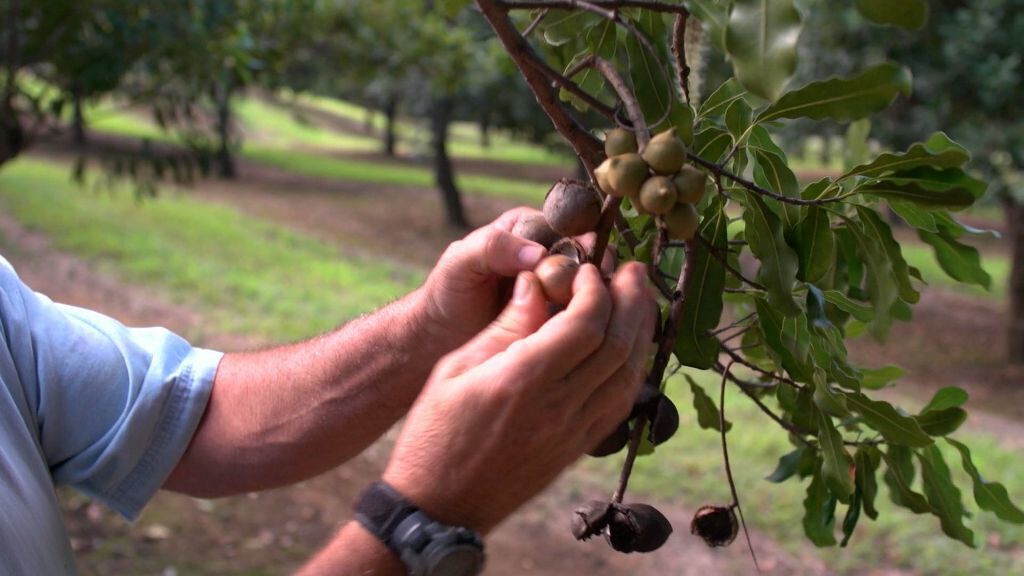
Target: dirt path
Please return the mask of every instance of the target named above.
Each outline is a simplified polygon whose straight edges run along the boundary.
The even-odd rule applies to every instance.
[[[139,522],[131,526],[78,494],[62,491],[66,520],[83,574],[160,574],[171,568],[182,574],[285,573],[327,540],[339,524],[350,518],[349,504],[359,489],[380,474],[391,444],[389,436],[343,467],[293,487],[210,502],[164,493],[155,498]],[[575,544],[567,528],[569,511],[590,495],[605,493],[607,487],[575,469],[490,535],[488,575],[630,574],[749,574],[753,570],[743,545],[712,551],[687,533],[692,508],[660,503],[678,530],[665,548],[653,555],[619,556],[601,542]],[[26,229],[6,214],[0,213],[0,252],[11,261],[27,284],[59,301],[96,309],[134,325],[164,325],[186,335],[202,333],[202,315],[158,291],[125,284],[109,271],[54,248],[45,236]],[[754,532],[762,564],[768,574],[828,574],[827,570],[810,554],[793,557],[763,535]],[[261,342],[232,335],[208,334],[202,344],[228,350],[251,348]]]

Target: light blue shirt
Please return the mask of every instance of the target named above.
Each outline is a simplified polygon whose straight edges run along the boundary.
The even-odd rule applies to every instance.
[[[129,519],[135,519],[181,458],[205,410],[221,353],[197,348],[163,328],[131,329],[106,316],[91,311],[55,303],[25,286],[7,261],[0,256],[0,575],[56,576],[77,573],[54,489],[58,485],[69,485],[101,501]]]

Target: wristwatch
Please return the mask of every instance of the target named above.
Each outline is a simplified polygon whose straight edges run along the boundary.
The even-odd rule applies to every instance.
[[[469,528],[445,525],[433,519],[409,502],[395,489],[383,481],[377,481],[372,484],[359,496],[354,507],[356,520],[372,534],[384,543],[406,566],[410,576],[475,576],[482,571],[485,559],[483,542],[479,534]]]

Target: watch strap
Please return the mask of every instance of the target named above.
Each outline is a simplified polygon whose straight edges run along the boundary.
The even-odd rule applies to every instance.
[[[395,530],[404,519],[418,511],[418,508],[407,502],[404,497],[388,484],[382,481],[376,481],[366,488],[358,498],[354,507],[356,520],[365,528],[394,551],[400,554],[393,546],[393,538]]]

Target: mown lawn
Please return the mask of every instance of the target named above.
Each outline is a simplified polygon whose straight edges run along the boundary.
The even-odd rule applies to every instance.
[[[828,567],[840,573],[863,574],[883,565],[898,566],[919,574],[959,576],[966,574],[1024,574],[1024,526],[1005,525],[993,515],[979,510],[973,501],[970,479],[961,471],[959,454],[941,444],[968,509],[974,514],[966,524],[975,531],[978,548],[973,550],[942,535],[936,516],[916,516],[892,503],[881,477],[878,499],[879,519],[873,522],[863,514],[849,547],[818,550]],[[793,450],[785,432],[765,416],[743,395],[731,389],[727,394],[727,416],[734,426],[728,435],[730,459],[748,524],[798,554],[810,546],[802,532],[803,501],[808,480],[791,479],[782,484],[773,484],[763,479],[775,469],[778,457]],[[727,503],[732,499],[723,469],[719,434],[697,427],[689,386],[680,377],[669,384],[669,393],[682,413],[682,426],[675,437],[649,457],[639,459],[632,485],[637,492],[686,503],[690,509],[704,503]],[[991,480],[1001,481],[1018,504],[1024,505],[1024,459],[1019,452],[1004,450],[993,436],[968,430],[953,435],[970,445],[976,466]],[[620,457],[591,462],[588,467],[608,478],[610,491],[622,461]],[[717,404],[720,384],[716,373],[692,373]],[[907,408],[919,408],[925,402],[915,399],[903,401]],[[689,537],[684,526],[676,526],[680,537]],[[837,525],[841,524],[845,508],[839,505]],[[733,546],[745,546],[741,536]]]
[[[330,155],[330,151],[364,151],[378,148],[377,140],[363,136],[327,130],[302,122],[289,112],[279,107],[257,100],[239,100],[236,108],[250,139],[243,144],[241,155],[252,161],[306,176],[377,184],[434,187],[434,176],[429,167],[398,165]],[[456,174],[457,183],[465,193],[505,198],[519,202],[539,204],[548,188],[545,184],[533,181],[499,178],[476,174]],[[95,111],[95,120],[90,122],[90,130],[157,141],[174,142],[178,137],[173,133],[161,131],[159,127],[142,117],[113,107],[107,107]],[[312,148],[322,148],[320,153]]]
[[[70,180],[68,165],[25,157],[4,166],[0,173],[0,207],[28,226],[45,232],[59,247],[112,268],[131,281],[164,288],[185,302],[196,302],[215,322],[214,329],[242,333],[254,332],[271,341],[288,341],[317,334],[397,297],[418,284],[423,271],[409,269],[367,254],[350,254],[279,225],[246,216],[233,209],[196,201],[165,187],[157,199],[139,199],[129,185],[102,186],[93,178],[91,187],[82,188]]]

